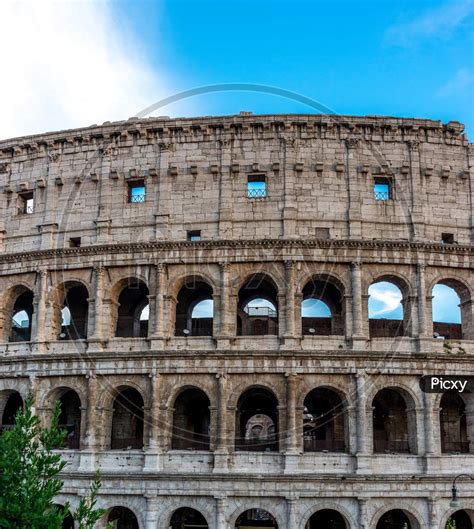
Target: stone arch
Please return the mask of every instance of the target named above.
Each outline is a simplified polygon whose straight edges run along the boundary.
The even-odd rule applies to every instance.
[[[179,507],[173,511],[169,517],[167,528],[172,529],[180,529],[183,527],[188,527],[188,524],[184,525],[183,521],[184,522],[194,522],[193,527],[195,526],[204,529],[209,529],[209,523],[205,516],[197,509],[189,507]]]
[[[212,317],[198,318],[193,317],[193,309],[200,303],[210,299],[213,303],[215,290],[212,283],[199,274],[194,275],[187,275],[180,279],[181,286],[177,291],[176,295],[175,326],[175,336],[189,335],[194,336],[211,336],[213,333],[213,326],[214,314]],[[176,292],[176,286],[172,289]]]
[[[124,277],[114,283],[111,289],[110,301],[111,305],[110,310],[110,324],[113,331],[113,336],[130,338],[133,337],[146,337],[148,334],[148,320],[141,320],[142,311],[149,305],[149,290],[148,283],[143,279],[135,275],[135,276]]]
[[[81,435],[83,432],[83,417],[82,408],[85,401],[81,392],[69,386],[57,386],[49,392],[47,396],[44,400],[46,407],[52,410],[57,400],[61,401],[61,412],[59,418],[59,426],[67,431],[66,444],[65,448],[72,449],[79,449],[81,442]]]
[[[313,515],[319,511],[328,509],[336,511],[341,514],[345,521],[346,525],[346,529],[357,529],[357,524],[356,520],[348,510],[338,502],[329,500],[322,500],[308,508],[302,517],[301,522],[300,529],[305,529],[312,515]]]
[[[189,386],[185,388],[181,388],[174,401],[173,410],[171,449],[184,450],[209,450],[210,446],[210,426],[211,421],[210,406],[211,404],[208,396],[203,390],[195,386]]]
[[[446,529],[446,525],[450,517],[459,512],[464,512],[470,518],[471,526],[466,529],[471,529],[474,525],[474,503],[467,501],[463,500],[463,509],[457,508],[450,508],[442,515],[441,520],[440,529]],[[465,527],[460,527],[455,529],[465,529]]]
[[[120,386],[114,390],[115,394],[110,412],[110,427],[107,432],[110,432],[110,438],[106,443],[112,450],[128,448],[137,449],[142,449],[144,445],[144,411],[145,403],[141,392],[134,387],[130,386]]]
[[[51,294],[50,299],[52,313],[51,316],[51,329],[50,331],[55,339],[70,340],[83,339],[87,338],[90,286],[81,279],[72,278],[61,283],[54,288]]]
[[[182,287],[186,284],[187,280],[195,278],[196,282],[200,282],[207,283],[212,289],[215,293],[217,291],[219,286],[215,279],[210,273],[205,272],[201,271],[195,273],[191,273],[188,271],[180,273],[175,276],[171,276],[168,281],[168,295],[177,298],[177,296]]]
[[[325,386],[318,386],[310,390],[306,395],[303,401],[303,447],[305,452],[347,452],[349,444],[349,417],[347,411],[347,402],[340,394],[340,392]]]
[[[375,274],[370,276],[370,280],[366,286],[365,291],[369,297],[367,303],[367,312],[369,324],[369,331],[370,337],[389,337],[411,336],[413,328],[412,322],[413,306],[413,288],[410,279],[401,273],[395,272]],[[395,286],[401,293],[401,304],[403,312],[401,321],[397,319],[389,318],[377,318],[371,317],[370,308],[370,295],[369,291],[370,287],[382,282],[390,283]]]
[[[402,501],[399,505],[397,501],[397,505],[392,509],[388,506],[384,506],[377,511],[373,517],[370,525],[371,529],[391,529],[390,526],[385,527],[382,525],[380,525],[384,516],[388,513],[396,511],[401,511],[407,519],[411,526],[409,529],[422,529],[425,527],[423,523],[423,518],[419,512],[411,506],[405,507]]]
[[[279,529],[283,529],[286,527],[284,515],[278,510],[280,509],[273,509],[271,505],[267,505],[267,502],[259,500],[253,500],[251,505],[244,506],[240,506],[236,509],[232,513],[229,518],[228,527],[231,529],[237,529],[237,522],[240,516],[249,511],[263,511],[267,513],[273,517],[277,525],[275,526]]]
[[[459,298],[459,305],[460,309],[461,323],[451,323],[435,322],[432,315],[432,331],[434,335],[445,336],[450,339],[458,340],[474,338],[474,324],[472,312],[473,295],[470,285],[464,279],[456,277],[442,275],[438,275],[430,284],[429,293],[429,299],[431,302],[431,313],[433,316],[433,307],[436,302],[433,297],[433,290],[438,285],[443,285],[453,290]]]
[[[114,525],[114,529],[140,529],[139,517],[135,511],[132,508],[123,506],[115,506],[108,509],[108,511],[104,516],[107,523],[112,522],[116,522]]]
[[[2,341],[18,342],[31,340],[32,323],[34,308],[33,304],[34,298],[34,289],[26,283],[20,282],[7,289],[3,296],[3,313],[5,319],[2,334]],[[27,320],[19,320],[14,316],[23,313],[27,316]],[[26,327],[22,322],[27,321],[28,325]]]
[[[5,429],[11,429],[15,423],[15,415],[19,409],[23,407],[24,403],[23,397],[19,391],[15,389],[5,389],[0,391],[0,430]]]
[[[209,502],[208,498],[202,497],[169,497],[166,502],[160,510],[158,520],[156,527],[160,529],[169,529],[172,516],[178,510],[183,508],[190,509],[200,512],[207,522],[209,529],[214,529],[215,525],[214,523],[215,515],[214,506],[213,502]]]
[[[257,272],[253,274],[249,274],[238,290],[237,301],[237,334],[246,336],[267,335],[278,335],[279,331],[279,290],[277,284],[270,274]],[[260,305],[254,305],[258,300],[262,300]]]
[[[343,335],[345,324],[345,306],[343,302],[344,298],[345,288],[344,284],[337,278],[330,274],[320,274],[311,274],[301,290],[302,295],[301,318],[303,335]],[[330,311],[330,316],[312,316],[310,312],[314,312],[314,308],[309,305],[305,307],[311,300],[321,301]]]

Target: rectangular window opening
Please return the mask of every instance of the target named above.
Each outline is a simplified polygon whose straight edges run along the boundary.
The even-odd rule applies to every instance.
[[[266,175],[262,174],[254,174],[252,175],[248,175],[247,190],[247,198],[267,198],[267,188]]]
[[[69,246],[72,248],[77,248],[81,246],[81,238],[79,237],[74,237],[69,239]]]
[[[34,194],[32,191],[30,192],[23,193],[19,195],[19,214],[32,214],[34,211]]]
[[[453,233],[442,233],[442,243],[445,244],[455,244],[454,235]]]
[[[375,200],[383,201],[387,201],[392,199],[392,184],[389,178],[378,177],[374,179],[374,184],[373,188],[374,196]]]
[[[127,182],[128,186],[128,203],[141,203],[145,202],[146,193],[146,189],[144,180],[135,180]]]
[[[189,230],[191,231],[187,231],[187,240],[190,241],[200,241],[201,239],[201,230]]]

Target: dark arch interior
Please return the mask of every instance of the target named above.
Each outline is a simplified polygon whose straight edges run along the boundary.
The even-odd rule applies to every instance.
[[[180,393],[175,402],[174,407],[173,422],[172,449],[186,449],[209,450],[210,402],[206,394],[201,390],[197,388],[190,388]]]
[[[1,395],[0,397],[5,403],[3,408],[2,419],[2,424],[1,422],[2,429],[8,429],[14,426],[15,422],[15,416],[18,411],[23,407],[23,400],[21,396],[18,392],[14,391],[8,395]]]
[[[89,297],[87,289],[82,284],[68,287],[67,289],[62,308],[67,308],[70,314],[70,322],[62,322],[59,338],[63,340],[70,340],[83,339],[87,338],[88,297]]]
[[[377,393],[373,401],[373,431],[374,453],[409,453],[410,449],[408,433],[408,427],[407,408],[405,400],[399,392],[393,389],[383,389]]]
[[[305,529],[347,529],[347,525],[342,515],[336,511],[331,509],[323,509],[313,514],[308,522],[305,527]]]
[[[409,519],[407,515],[403,511],[399,509],[395,509],[387,512],[382,516],[377,524],[376,529],[413,529]]]
[[[9,340],[12,342],[16,342],[29,341],[31,338],[31,326],[33,311],[33,292],[27,290],[18,296],[14,304],[12,312],[12,321]]]
[[[239,291],[238,298],[237,325],[237,334],[254,336],[257,335],[278,335],[278,292],[276,287],[270,279],[261,274],[254,274]],[[249,306],[249,303],[255,300],[263,300],[260,306]],[[269,302],[274,308],[267,306]]]
[[[452,514],[448,520],[448,522],[454,522],[455,524],[455,529],[473,529],[473,524],[469,515],[466,511],[461,510]],[[445,527],[449,529],[450,526],[447,523]]]
[[[469,442],[467,434],[467,424],[465,410],[465,404],[462,398],[456,393],[447,392],[442,396],[440,404],[440,421],[441,447],[443,453],[469,453]]]
[[[275,519],[271,514],[264,510],[260,509],[249,509],[240,515],[237,519],[235,525],[235,529],[248,529],[269,528],[278,529],[278,525]]]
[[[199,303],[205,300],[213,300],[213,290],[208,284],[202,281],[194,280],[191,277],[180,290],[177,297],[175,335],[180,336],[190,335],[193,336],[212,336],[213,332],[213,317],[192,317],[194,307]]]
[[[119,392],[114,401],[113,409],[111,440],[111,449],[124,449],[128,448],[135,449],[139,449],[143,448],[143,432],[144,404],[143,399],[139,392],[133,388],[126,388]]]
[[[61,528],[62,529],[74,529],[74,519],[71,513],[69,512],[68,512],[62,523]],[[65,508],[61,505],[54,505],[61,511]]]
[[[148,288],[142,281],[136,280],[132,280],[121,292],[118,299],[119,304],[115,336],[120,337],[146,337],[148,333],[148,320],[141,320],[140,317],[143,310],[148,304],[148,298],[149,292]]]
[[[108,516],[107,521],[113,523],[112,527],[115,529],[139,529],[139,525],[136,517],[133,512],[129,509],[124,507],[114,507],[110,512]]]
[[[277,410],[278,402],[274,395],[268,390],[263,388],[253,388],[248,390],[239,398],[236,415],[236,435],[235,444],[236,450],[257,451],[278,451],[278,412]]]
[[[198,511],[194,509],[190,508],[180,508],[173,513],[170,522],[170,529],[194,529],[192,528],[200,529],[208,529],[208,525],[206,520],[202,514]]]
[[[304,413],[303,417],[304,437],[304,450],[310,452],[328,451],[329,452],[345,452],[345,416],[343,402],[336,392],[326,388],[315,388],[306,397],[304,401]]]
[[[66,443],[66,447],[70,449],[78,449],[80,444],[81,409],[81,402],[79,397],[74,390],[66,390],[59,399],[61,406],[61,411],[59,419],[59,426],[67,431]]]
[[[342,335],[344,332],[344,327],[341,292],[335,285],[327,280],[319,278],[309,281],[305,286],[303,290],[303,303],[309,299],[319,300],[325,303],[330,310],[331,314],[329,317],[317,316],[306,316],[303,308],[302,311],[302,329],[303,335]]]

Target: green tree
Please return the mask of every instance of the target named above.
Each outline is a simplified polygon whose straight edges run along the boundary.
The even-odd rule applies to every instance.
[[[446,529],[456,529],[456,523],[454,519],[450,517],[448,520],[446,525]]]
[[[28,398],[23,409],[17,413],[13,429],[3,432],[0,436],[0,528],[5,529],[61,529],[62,523],[69,511],[69,504],[62,507],[55,505],[54,498],[62,491],[63,482],[58,476],[67,464],[54,449],[65,445],[66,431],[59,429],[60,403],[55,404],[50,428],[42,428],[39,419],[32,413],[32,399]],[[100,476],[97,475],[88,496],[81,500],[79,507],[74,516],[81,529],[92,529],[95,523],[105,511],[95,508],[97,495],[100,485]]]

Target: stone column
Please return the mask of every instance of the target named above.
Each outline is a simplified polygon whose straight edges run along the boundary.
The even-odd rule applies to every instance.
[[[225,495],[215,496],[216,506],[216,529],[226,529],[226,513],[227,499]]]
[[[85,417],[81,417],[81,428],[85,427],[86,431],[83,437],[83,444],[84,448],[81,452],[80,457],[80,470],[87,471],[94,471],[96,467],[96,463],[97,453],[100,448],[101,442],[101,435],[103,435],[103,430],[99,414],[97,409],[99,385],[97,377],[93,372],[86,377],[88,381],[87,394],[87,406],[85,410]]]
[[[159,508],[160,504],[158,497],[154,496],[147,496],[146,511],[146,522],[145,529],[156,529],[158,525],[159,512]]]
[[[426,297],[426,289],[425,266],[420,264],[417,267],[417,285],[418,307],[418,335],[421,337],[431,337],[431,333],[428,330],[428,319]]]
[[[296,529],[298,526],[297,514],[296,510],[296,506],[298,498],[294,494],[286,498],[287,510],[287,529]]]
[[[214,460],[214,472],[228,472],[228,434],[227,429],[228,411],[227,407],[228,395],[228,381],[226,375],[222,373],[216,374],[217,384],[217,394],[218,398],[217,409],[217,437],[215,445]]]
[[[168,295],[163,296],[165,307],[163,318],[163,329],[162,334],[164,338],[169,338],[175,335],[175,326],[176,310],[177,300],[174,296]]]
[[[287,417],[286,421],[287,431],[287,444],[286,449],[287,453],[298,453],[298,431],[299,431],[296,414],[296,403],[298,382],[299,382],[297,374],[293,373],[289,373],[287,376],[286,391],[287,389]]]
[[[36,290],[34,296],[34,309],[32,322],[31,337],[32,341],[39,343],[44,342],[46,338],[46,313],[48,289],[48,270],[37,270],[37,281]]]
[[[220,328],[218,332],[219,336],[227,338],[232,336],[235,318],[235,307],[232,307],[230,293],[230,264],[225,262],[219,263],[220,271]]]
[[[370,473],[370,444],[369,433],[373,428],[369,429],[366,389],[367,380],[365,372],[360,372],[356,374],[357,420],[357,473]]]
[[[368,529],[369,527],[369,522],[367,506],[367,499],[363,498],[357,498],[358,506],[358,529]]]
[[[149,327],[148,334],[151,339],[159,339],[164,337],[164,289],[166,274],[166,264],[162,263],[158,263],[154,268],[154,275],[152,283],[153,285],[153,291],[149,297],[150,304]]]
[[[103,306],[105,273],[106,271],[104,266],[94,267],[94,297],[89,307],[89,327],[92,327],[92,331],[89,335],[90,337],[89,341],[102,341],[110,336],[105,337],[104,332],[104,311]]]
[[[144,471],[155,472],[163,469],[163,442],[164,438],[161,431],[162,427],[160,402],[161,404],[161,390],[162,378],[160,374],[154,371],[150,375],[150,403],[148,409],[148,414],[145,418],[148,424],[148,438],[145,442],[148,446],[145,455]]]
[[[362,235],[362,221],[361,206],[362,202],[361,198],[360,186],[358,180],[358,160],[357,151],[360,145],[360,139],[357,137],[349,137],[344,140],[345,144],[345,171],[344,171],[347,182],[348,202],[347,215],[347,234],[349,239],[360,239]]]
[[[286,294],[285,319],[285,337],[290,338],[295,337],[295,281],[296,261],[285,261]]]
[[[40,403],[38,402],[39,398],[39,390],[38,386],[39,384],[38,377],[33,375],[30,375],[29,380],[29,396],[30,396],[32,400],[32,404],[31,409],[33,414],[36,414],[36,410],[40,407]]]
[[[362,339],[364,334],[362,321],[363,321],[362,287],[361,266],[359,262],[353,262],[351,266],[352,301],[352,312],[353,310],[352,319],[353,324],[352,333],[352,339]]]
[[[437,503],[438,499],[435,497],[429,497],[427,498],[428,508],[429,529],[439,529],[438,511],[437,507]]]
[[[278,331],[278,337],[284,337],[286,329],[286,307],[287,299],[286,295],[282,293],[278,293],[277,298],[277,309]]]
[[[424,417],[425,443],[425,455],[429,456],[433,455],[435,451],[434,446],[434,406],[433,399],[434,395],[423,391]]]

